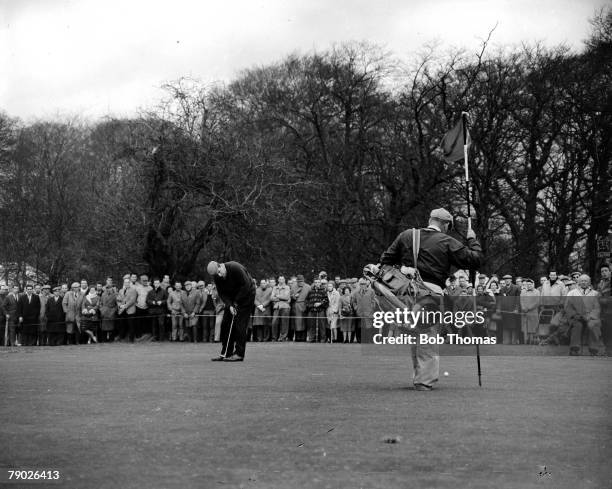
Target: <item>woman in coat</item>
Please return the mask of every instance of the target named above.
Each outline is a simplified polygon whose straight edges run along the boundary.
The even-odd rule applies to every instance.
[[[350,287],[345,285],[345,286],[341,288],[340,294],[339,310],[340,308],[339,321],[340,329],[341,329],[344,343],[352,343],[355,329],[355,322],[353,316],[353,309],[351,303],[351,291]]]
[[[99,324],[100,295],[99,297],[95,286],[90,286],[87,295],[84,296],[81,305],[81,334],[88,336],[87,342],[90,343],[92,342],[97,343],[97,339],[96,334],[98,330]]]
[[[108,342],[113,340],[113,333],[115,325],[115,320],[117,313],[117,289],[111,285],[107,284],[102,293],[100,300],[100,316],[101,320],[100,329],[100,333],[98,336],[100,341]]]

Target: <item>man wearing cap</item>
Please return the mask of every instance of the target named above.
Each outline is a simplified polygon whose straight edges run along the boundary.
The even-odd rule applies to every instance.
[[[80,320],[82,296],[79,292],[80,285],[79,282],[72,282],[70,290],[64,296],[62,303],[66,324],[67,344],[78,344],[80,335]]]
[[[223,315],[221,326],[221,335],[222,349],[220,355],[211,360],[216,361],[227,361],[236,362],[244,360],[247,339],[246,334],[249,318],[254,307],[255,295],[255,286],[252,278],[246,268],[238,262],[230,261],[223,263],[212,261],[207,266],[208,273],[212,276],[219,296],[226,306]]]
[[[452,215],[443,208],[431,211],[428,227],[420,230],[420,246],[417,263],[413,263],[413,230],[409,229],[399,234],[387,250],[382,255],[380,259],[381,264],[398,265],[417,268],[423,281],[428,285],[433,295],[442,297],[446,279],[451,273],[451,267],[466,269],[476,269],[480,266],[482,257],[482,249],[473,230],[469,228],[467,232],[467,246],[447,234],[452,222]],[[433,389],[433,384],[438,381],[439,373],[439,345],[418,344],[411,346],[414,372],[413,381],[416,390],[428,391]],[[437,336],[439,325],[431,325],[418,332],[432,336]]]
[[[578,287],[570,291],[567,296],[564,308],[571,327],[570,340],[570,349],[569,354],[573,356],[580,355],[582,343],[582,335],[585,325],[588,331],[588,345],[589,351],[592,356],[605,354],[605,347],[602,341],[601,332],[601,313],[599,299],[599,293],[592,289],[590,277],[584,273],[578,280]]]

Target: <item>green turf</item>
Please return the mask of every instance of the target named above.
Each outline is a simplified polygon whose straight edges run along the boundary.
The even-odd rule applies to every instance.
[[[409,390],[411,375],[408,356],[363,355],[359,345],[248,344],[246,363],[218,363],[208,360],[219,351],[218,345],[150,343],[0,350],[0,420],[0,466],[60,468],[65,481],[55,487],[94,488],[369,488],[612,488],[611,394],[612,364],[611,358],[530,356],[483,357],[483,388],[477,386],[474,357],[441,357],[441,370],[450,372],[431,393]],[[551,475],[543,479],[538,476],[539,465],[546,465]],[[384,443],[385,438],[399,438],[400,443]]]

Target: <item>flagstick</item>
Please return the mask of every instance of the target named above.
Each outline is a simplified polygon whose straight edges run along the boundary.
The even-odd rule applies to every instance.
[[[468,215],[468,230],[472,229],[471,222],[471,214],[470,183],[468,161],[468,146],[467,123],[467,112],[462,112],[461,116],[462,118],[463,139],[464,145],[464,162],[466,185],[467,217]],[[478,383],[480,387],[482,387],[481,374],[481,366],[479,346],[477,342],[476,347],[476,352],[478,375]],[[474,312],[476,312],[476,308],[475,287],[473,289],[473,300]],[[475,283],[475,275],[473,270],[469,270],[472,275],[469,281]]]

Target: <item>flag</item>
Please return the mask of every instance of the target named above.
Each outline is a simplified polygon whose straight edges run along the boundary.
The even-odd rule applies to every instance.
[[[440,146],[443,151],[444,159],[448,162],[454,162],[464,158],[464,148],[463,125],[464,117],[462,116],[455,126],[443,136]],[[471,142],[469,133],[466,126],[465,130],[467,137],[467,141],[468,147]]]

